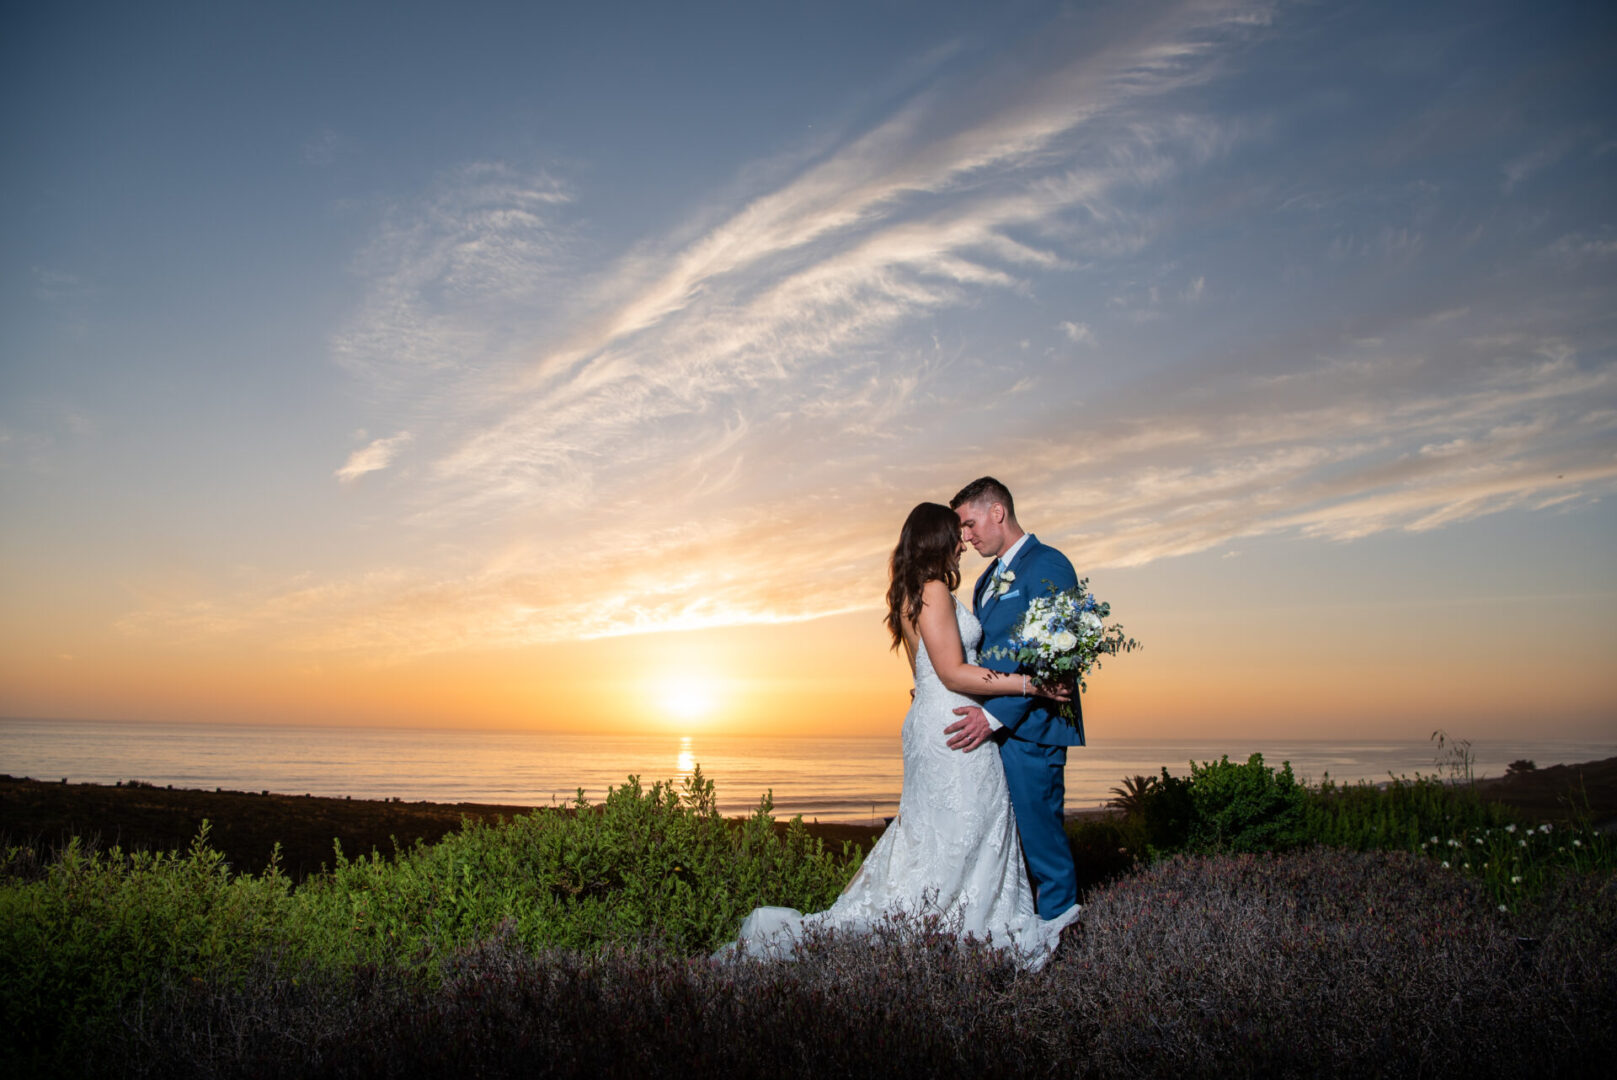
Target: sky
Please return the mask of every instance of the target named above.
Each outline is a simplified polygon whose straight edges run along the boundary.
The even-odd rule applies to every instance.
[[[910,673],[881,627],[887,560],[907,511],[989,473],[1011,487],[1023,526],[1063,550],[1144,650],[1106,663],[1085,699],[1090,740],[1277,735],[1301,738],[1617,737],[1617,12],[1589,3],[864,3],[850,4],[62,3],[15,13],[0,54],[0,715],[241,723],[437,725],[541,730],[896,735]]]

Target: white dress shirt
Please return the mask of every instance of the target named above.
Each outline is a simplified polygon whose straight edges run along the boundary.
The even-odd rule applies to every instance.
[[[1008,570],[1017,553],[1024,545],[1031,534],[1023,533],[1011,547],[1000,555],[997,561],[996,573],[1001,573]]]
[[[996,576],[1008,570],[1012,561],[1017,553],[1028,539],[1030,534],[1023,533],[1011,547],[1000,555],[997,561],[995,572]],[[985,708],[983,712],[991,731],[997,731],[1004,725]]]

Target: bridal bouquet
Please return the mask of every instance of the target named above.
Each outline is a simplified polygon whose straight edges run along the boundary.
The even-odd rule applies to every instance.
[[[1082,579],[1073,590],[1052,590],[1050,595],[1031,600],[1009,648],[997,646],[985,650],[985,654],[997,658],[1015,660],[1033,681],[1046,685],[1075,684],[1081,693],[1086,687],[1086,676],[1091,670],[1100,668],[1099,656],[1128,652],[1141,647],[1133,638],[1124,638],[1122,625],[1104,625],[1110,613],[1110,604],[1097,601],[1087,590],[1087,579]],[[1058,705],[1059,715],[1068,720],[1076,717],[1071,702]]]

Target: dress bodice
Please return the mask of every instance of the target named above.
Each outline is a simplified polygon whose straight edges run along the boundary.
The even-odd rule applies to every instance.
[[[915,659],[914,684],[917,703],[932,704],[934,699],[957,698],[962,697],[946,689],[938,678],[923,640],[918,640]],[[979,646],[983,636],[982,626],[976,617],[956,598],[953,603],[966,663],[976,664]]]

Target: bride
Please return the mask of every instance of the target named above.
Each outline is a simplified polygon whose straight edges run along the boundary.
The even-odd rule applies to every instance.
[[[959,584],[960,526],[954,510],[936,503],[921,503],[907,517],[892,556],[886,622],[896,650],[902,644],[914,672],[914,695],[902,729],[904,771],[899,813],[831,909],[805,916],[791,908],[767,907],[754,910],[743,923],[737,939],[716,953],[788,958],[806,930],[868,931],[889,915],[941,917],[944,926],[1012,952],[1029,969],[1041,968],[1056,948],[1061,931],[1080,914],[1077,904],[1050,921],[1037,916],[996,743],[988,742],[970,753],[948,749],[944,728],[957,719],[952,710],[984,696],[1029,693],[1025,676],[990,671],[973,663],[983,630],[975,617],[952,594]],[[1066,692],[1033,687],[1032,691],[1064,701]]]

